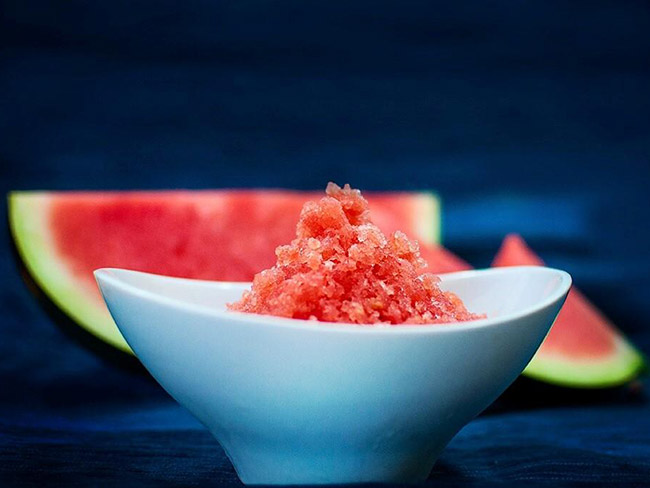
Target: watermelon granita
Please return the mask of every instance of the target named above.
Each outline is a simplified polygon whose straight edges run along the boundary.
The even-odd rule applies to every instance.
[[[255,275],[251,290],[244,293],[240,301],[228,305],[229,310],[299,319],[360,324],[428,324],[465,321],[484,317],[469,312],[457,295],[440,290],[438,276],[423,271],[427,263],[421,258],[417,243],[398,231],[387,237],[371,222],[368,204],[359,191],[329,183],[326,191],[327,195],[318,202],[307,202],[302,209],[296,231],[297,237],[288,245],[276,248],[277,264]]]

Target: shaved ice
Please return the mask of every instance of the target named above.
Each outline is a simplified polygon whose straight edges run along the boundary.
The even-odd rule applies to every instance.
[[[296,232],[296,238],[288,245],[279,246],[276,250],[277,263],[271,268],[260,272],[255,277],[250,291],[245,291],[240,301],[228,305],[229,310],[299,319],[356,324],[428,324],[466,321],[484,317],[469,312],[457,295],[440,290],[438,276],[425,272],[426,264],[420,255],[418,244],[399,231],[389,236],[384,235],[371,221],[368,203],[359,192],[346,185],[342,188],[330,182],[326,190],[326,196],[319,201],[307,202],[302,209]]]

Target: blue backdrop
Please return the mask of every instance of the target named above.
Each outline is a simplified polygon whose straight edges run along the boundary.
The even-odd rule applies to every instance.
[[[272,187],[319,189],[331,180],[368,189],[437,189],[444,201],[444,244],[476,266],[487,266],[505,232],[520,231],[549,264],[570,271],[576,282],[646,353],[650,352],[650,197],[650,7],[643,1],[413,2],[166,1],[60,2],[6,0],[0,18],[0,190],[41,189]],[[157,485],[239,484],[229,463],[210,435],[151,381],[103,362],[60,333],[30,296],[9,253],[9,236],[2,226],[0,268],[0,485]],[[522,482],[555,486],[562,482],[580,481],[609,486],[619,481],[642,486],[650,481],[650,410],[645,395],[624,391],[580,395],[534,388],[512,394],[464,429],[445,451],[428,484],[438,486]]]

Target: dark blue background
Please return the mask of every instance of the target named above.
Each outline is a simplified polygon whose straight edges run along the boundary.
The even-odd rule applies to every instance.
[[[55,2],[3,1],[0,31],[0,189],[275,187],[320,189],[329,179],[367,189],[437,189],[444,201],[444,244],[477,266],[487,266],[505,232],[520,231],[549,264],[571,271],[577,283],[647,354],[650,350],[650,197],[650,7],[644,1],[412,2],[165,1]],[[60,334],[30,295],[10,255],[6,228],[2,228],[0,303],[0,483],[72,486],[238,484],[230,464],[210,435],[148,379],[108,365]],[[562,481],[579,481],[609,486],[618,481],[642,486],[650,481],[650,408],[644,396],[618,392],[585,396],[534,391],[502,405],[468,425],[444,452],[428,485],[453,486],[458,483],[517,482],[555,486]]]

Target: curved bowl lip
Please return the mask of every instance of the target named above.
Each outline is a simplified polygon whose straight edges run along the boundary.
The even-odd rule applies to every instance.
[[[282,329],[307,330],[329,333],[384,335],[429,334],[451,333],[497,326],[501,324],[526,317],[543,309],[564,298],[568,293],[572,283],[571,275],[563,270],[542,266],[513,266],[508,267],[479,269],[440,274],[441,280],[460,278],[469,278],[480,273],[513,273],[524,270],[539,273],[554,273],[562,281],[552,294],[535,304],[516,312],[492,318],[485,318],[467,321],[429,324],[381,324],[377,325],[327,322],[302,319],[296,319],[216,309],[165,296],[133,285],[120,280],[113,274],[124,272],[157,277],[173,281],[212,286],[234,286],[244,290],[251,282],[226,282],[181,278],[120,268],[99,268],[93,272],[101,290],[100,281],[108,284],[138,298],[180,310],[186,313],[242,323],[269,326]]]

